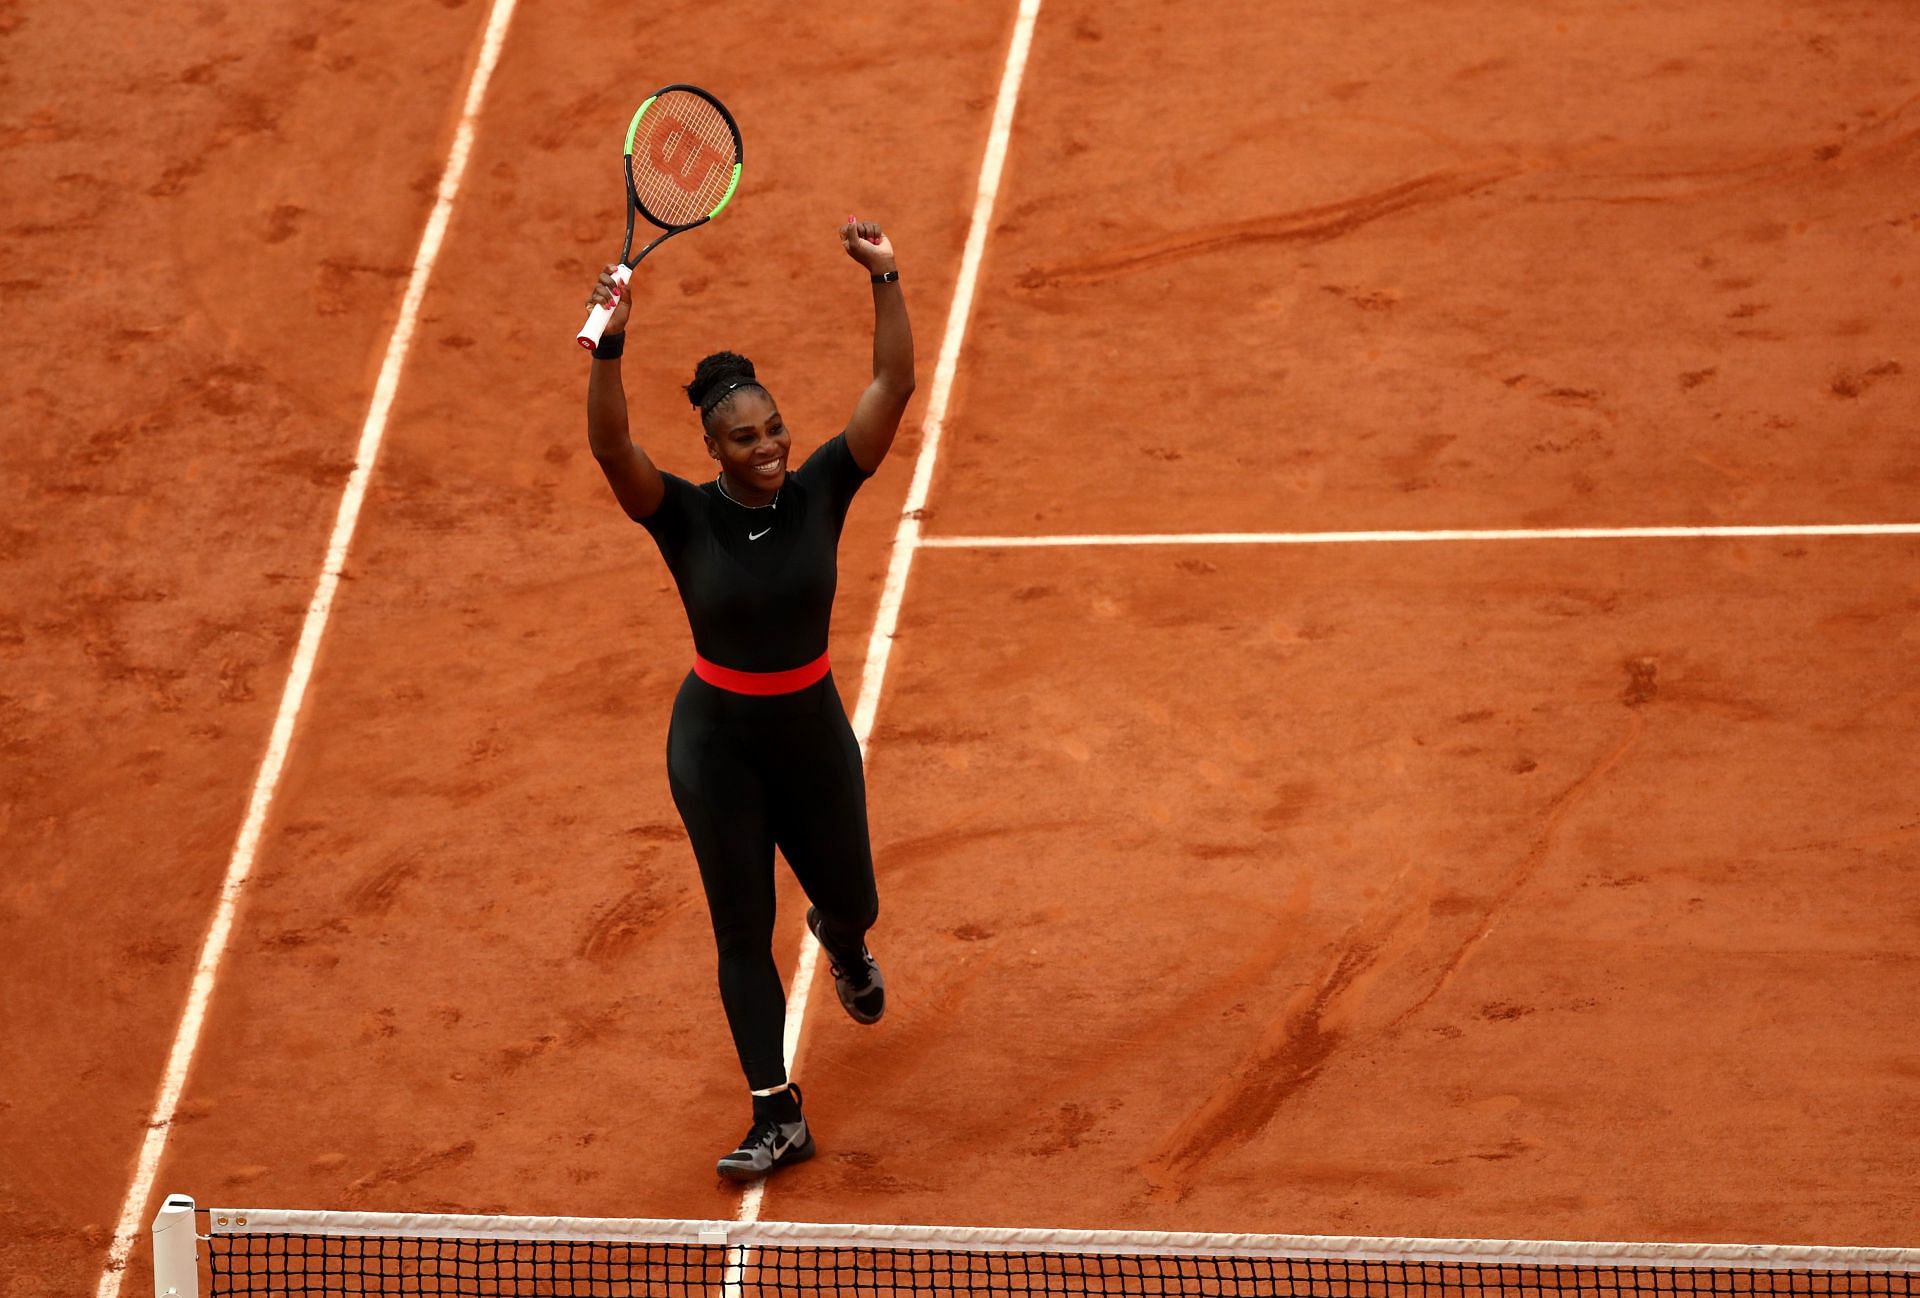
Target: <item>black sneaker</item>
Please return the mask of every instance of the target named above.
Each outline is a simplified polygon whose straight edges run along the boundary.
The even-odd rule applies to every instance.
[[[782,1167],[810,1159],[815,1153],[815,1144],[799,1107],[800,1093],[797,1087],[790,1087],[791,1103],[786,1095],[755,1097],[755,1120],[749,1132],[734,1151],[718,1160],[716,1167],[720,1176],[737,1181],[747,1181],[761,1178]]]
[[[821,933],[816,907],[809,906],[806,917],[807,925],[829,958],[839,1000],[845,1010],[856,1022],[868,1025],[878,1022],[884,1014],[885,1004],[884,979],[876,962],[864,944],[856,957],[849,958],[833,951]]]

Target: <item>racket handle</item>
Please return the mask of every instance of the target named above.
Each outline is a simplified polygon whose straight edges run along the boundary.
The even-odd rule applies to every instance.
[[[603,335],[617,302],[615,301],[595,306],[591,311],[584,325],[577,336],[577,342],[581,347],[590,351],[596,348]],[[630,268],[623,264],[616,268],[612,278],[623,288],[628,284],[632,273]]]

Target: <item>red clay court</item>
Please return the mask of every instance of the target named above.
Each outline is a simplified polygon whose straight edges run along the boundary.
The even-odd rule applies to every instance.
[[[1920,709],[1920,71],[1920,10],[1899,0],[1161,5],[1053,1],[934,5],[82,4],[0,3],[6,517],[0,520],[0,1033],[0,1273],[18,1298],[106,1293],[122,1216],[138,1219],[124,1292],[147,1293],[146,1227],[162,1197],[348,1210],[732,1219],[744,1202],[711,1168],[743,1114],[700,888],[662,769],[667,710],[693,650],[659,555],[613,504],[585,446],[578,306],[620,228],[615,146],[637,93],[675,79],[713,87],[741,120],[747,169],[732,209],[642,265],[626,369],[637,441],[676,474],[707,464],[678,385],[716,347],[755,356],[805,451],[837,430],[866,376],[870,308],[832,237],[848,210],[884,221],[898,248],[921,356],[919,397],[843,537],[833,668],[866,743],[890,1015],[859,1030],[814,986],[796,1054],[822,1151],[751,1200],[762,1221],[1911,1246],[1920,1214],[1920,810],[1912,739]],[[296,716],[283,703],[356,456],[377,411],[381,438]],[[176,1107],[151,1124],[237,845],[256,840]],[[796,967],[803,906],[783,871],[781,968]],[[278,720],[292,725],[263,815],[246,828]]]

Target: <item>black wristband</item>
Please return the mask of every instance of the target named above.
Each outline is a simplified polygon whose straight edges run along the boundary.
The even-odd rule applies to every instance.
[[[593,349],[594,359],[617,359],[623,354],[625,336],[623,332],[603,335],[601,340]]]
[[[898,282],[900,276],[900,272],[896,269],[881,273],[872,273],[870,282],[877,284]]]

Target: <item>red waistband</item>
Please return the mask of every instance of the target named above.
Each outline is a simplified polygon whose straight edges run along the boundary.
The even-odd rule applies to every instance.
[[[723,667],[696,654],[693,670],[696,676],[710,685],[734,693],[757,696],[769,696],[793,693],[812,685],[825,677],[830,669],[828,654],[823,653],[819,658],[801,667],[777,672],[746,672]]]

